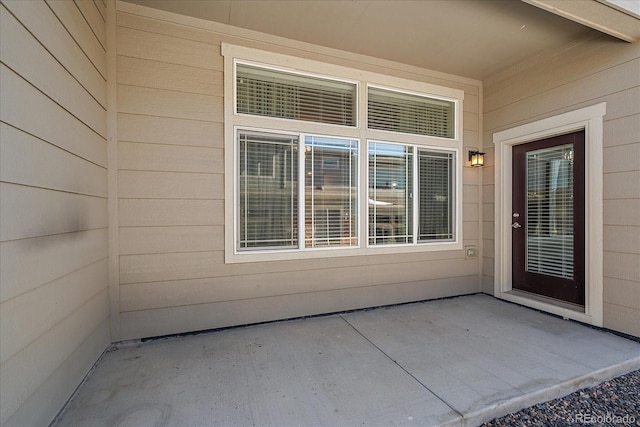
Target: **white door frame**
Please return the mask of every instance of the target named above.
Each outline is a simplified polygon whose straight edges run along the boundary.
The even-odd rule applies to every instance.
[[[603,117],[606,113],[606,103],[599,104],[536,121],[495,133],[493,139],[495,150],[495,255],[494,296],[506,300],[597,326],[602,326],[603,320],[603,172],[602,160],[603,146]],[[585,304],[584,311],[580,311],[542,299],[529,297],[525,294],[512,291],[512,150],[513,146],[585,129],[585,245]]]

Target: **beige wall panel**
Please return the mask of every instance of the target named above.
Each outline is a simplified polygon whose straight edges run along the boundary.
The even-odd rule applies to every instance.
[[[640,171],[640,143],[631,144],[604,148],[603,159],[603,172],[605,173],[632,171]],[[638,134],[638,138],[640,138],[640,131]],[[640,117],[637,118],[640,122]]]
[[[53,326],[49,332],[41,336],[0,366],[0,375],[3,380],[0,384],[0,390],[4,402],[0,408],[0,421],[2,425],[15,410],[33,394],[37,392],[38,388],[46,381],[48,377],[58,369],[99,325],[108,317],[108,291],[104,290],[98,294],[59,323]]]
[[[208,252],[196,252],[161,254],[127,255],[120,256],[120,284],[169,280],[177,280],[195,278],[214,277],[220,275],[219,269],[224,257],[222,251],[212,251]],[[121,299],[121,306],[125,303]]]
[[[218,71],[223,71],[223,59],[221,55],[219,46],[188,40],[183,38],[173,37],[126,28],[118,26],[117,33],[117,51],[119,55],[145,59]]]
[[[216,122],[223,122],[223,98],[221,97],[163,90],[150,88],[142,88],[134,86],[118,85],[118,112],[197,120]]]
[[[463,206],[463,221],[477,222],[479,218],[479,208],[478,210],[479,205],[476,203],[464,203]]]
[[[604,199],[640,199],[640,171],[632,171],[628,172],[621,172],[604,174],[603,181],[603,195]]]
[[[201,330],[241,324],[248,324],[280,319],[335,312],[359,308],[430,299],[438,297],[474,293],[479,290],[477,274],[466,278],[444,279],[439,280],[392,284],[384,286],[356,288],[323,292],[315,292],[266,298],[262,298],[162,309],[130,312],[122,314],[123,338],[127,339],[176,333],[186,330]]]
[[[463,185],[471,185],[478,186],[480,182],[480,177],[481,175],[480,168],[470,167],[463,167],[462,173],[463,175]]]
[[[107,229],[98,229],[74,233],[68,233],[17,240],[0,243],[0,277],[2,284],[0,291],[0,301],[6,301],[37,288],[42,285],[62,277],[69,273],[80,269],[107,257]]]
[[[582,80],[572,82],[557,88],[552,93],[544,92],[510,104],[508,108],[503,108],[492,111],[485,111],[484,118],[486,123],[490,124],[484,128],[494,130],[513,123],[543,115],[548,116],[550,112],[556,113],[567,110],[568,105],[574,109],[582,106],[591,105],[601,101],[604,96],[611,100],[610,104],[607,109],[607,119],[609,120],[633,114],[637,114],[640,110],[640,78],[637,71],[640,66],[640,59],[636,59]]]
[[[479,114],[479,95],[465,94],[464,97],[463,106],[463,110],[464,112],[468,112],[476,114]]]
[[[70,1],[46,0],[47,4],[53,11],[71,35],[98,70],[102,76],[106,81],[106,45],[105,40],[99,40],[96,33],[101,33],[104,37],[104,21],[100,15],[102,25],[91,27],[89,24],[90,20],[85,18],[80,9],[87,10],[95,9],[98,14],[97,10],[91,1],[81,0],[76,4]]]
[[[603,255],[604,267],[604,276],[607,277],[631,281],[640,282],[640,256],[637,254],[614,252],[605,251]]]
[[[481,148],[481,144],[479,140],[479,131],[465,130],[463,132],[463,138],[464,146],[467,147]]]
[[[200,252],[136,255],[120,256],[121,272],[121,284],[229,276],[259,274],[262,281],[270,273],[284,274],[281,279],[294,283],[293,277],[301,273],[300,284],[309,280],[309,266],[292,263],[279,265],[271,263],[255,263],[242,265],[222,263],[223,251],[216,252]],[[316,280],[331,282],[333,287],[337,283],[346,285],[349,279],[358,281],[379,279],[386,276],[388,281],[406,281],[410,279],[399,279],[408,276],[416,280],[415,277],[424,277],[439,278],[454,274],[458,276],[473,273],[465,270],[474,264],[473,260],[456,259],[425,260],[403,263],[401,269],[390,268],[393,264],[378,261],[378,264],[366,264],[367,268],[356,268],[357,264],[351,265],[337,265],[330,260],[322,260],[324,265],[317,263],[318,273]],[[328,276],[336,276],[335,281],[328,280]],[[291,288],[291,292],[297,291]]]
[[[222,148],[224,144],[223,137],[223,123],[217,123],[141,115],[120,113],[118,117],[118,135],[119,141],[140,142],[187,146],[196,146]]]
[[[629,281],[605,277],[604,280],[604,302],[639,310],[640,310],[640,282]]]
[[[223,200],[177,200],[155,199],[120,199],[119,204],[118,222],[121,227],[134,226],[160,226],[183,225],[224,225]]]
[[[470,95],[479,95],[479,82],[469,79],[413,67],[408,67],[400,64],[332,49],[328,49],[283,38],[267,36],[267,41],[262,34],[254,33],[255,40],[245,35],[241,36],[233,36],[183,25],[175,25],[162,20],[121,12],[118,16],[118,26],[192,40],[215,45],[214,49],[219,53],[219,45],[221,41],[279,53],[302,57],[323,62],[329,62],[343,66],[362,69],[383,74],[390,74],[398,77],[451,87],[463,90]]]
[[[465,130],[469,130],[476,131],[479,129],[479,114],[477,113],[473,113],[465,111],[463,113],[463,125]]]
[[[223,97],[223,76],[222,71],[217,71],[149,60],[124,56],[118,56],[117,63],[117,73],[118,83],[127,85],[161,89],[170,90]]]
[[[97,38],[102,46],[106,49],[107,44],[106,39],[106,33],[105,16],[99,12],[97,5],[90,0],[74,0],[78,8],[89,25],[96,38]]]
[[[0,6],[0,18],[3,34],[1,41],[0,60],[14,71],[67,110],[80,120],[99,134],[104,136],[106,131],[105,110],[63,67],[54,57],[50,55],[34,37],[11,15],[4,8]]]
[[[630,308],[608,303],[604,303],[604,327],[635,336],[640,336],[640,310]]]
[[[604,225],[623,225],[640,226],[640,215],[637,214],[640,212],[640,200],[605,200],[603,204],[603,221]]]
[[[80,231],[103,228],[107,227],[107,203],[106,199],[95,197],[35,188],[12,184],[0,183],[0,197],[2,201],[0,208],[0,241],[4,241]]]
[[[0,363],[4,363],[11,357],[49,330],[54,325],[58,324],[97,294],[107,288],[107,258],[75,271],[59,279],[0,304],[0,328],[3,344],[0,348]]]
[[[17,18],[44,46],[92,95],[102,106],[106,106],[106,87],[104,79],[90,61],[46,4],[42,1],[13,1],[3,3]]]
[[[121,255],[184,252],[219,251],[224,250],[224,226],[173,226],[171,227],[121,227],[119,231],[119,247]]]
[[[476,185],[468,185],[464,184],[463,187],[463,203],[478,203],[480,195],[480,188]]]
[[[640,114],[636,113],[631,115],[612,120],[608,120],[608,116],[605,116],[603,135],[603,144],[605,148],[633,143],[640,143]]]
[[[548,92],[558,87],[590,76],[597,73],[604,72],[616,66],[640,57],[638,45],[616,41],[605,35],[601,35],[594,39],[589,40],[572,49],[563,49],[557,57],[548,58],[553,64],[553,73],[551,81],[548,68],[549,63],[545,61],[535,63],[528,66],[523,64],[522,71],[526,72],[526,84],[523,84],[522,74],[518,73],[506,78],[500,78],[500,75],[494,77],[485,82],[485,91],[484,104],[485,112],[492,111],[501,107],[506,104],[526,98],[542,92]]]
[[[621,226],[605,225],[604,230],[604,241],[603,245],[605,251],[622,252],[640,254],[640,226]]]
[[[207,302],[216,302],[238,300],[363,287],[383,286],[392,283],[399,283],[445,279],[453,281],[457,278],[475,275],[477,271],[476,260],[457,261],[449,260],[410,264],[401,273],[384,265],[355,268],[349,267],[336,268],[311,276],[308,271],[280,272],[266,273],[258,275],[235,276],[201,279],[192,279],[130,284],[121,287],[123,303],[121,307],[123,312],[179,306],[194,305]],[[456,268],[456,275],[452,277],[450,271],[444,271],[445,267]]]
[[[482,197],[483,203],[494,203],[495,201],[495,189],[494,185],[484,185],[482,188]]]
[[[164,172],[134,171],[119,171],[118,175],[119,197],[124,198],[150,198],[173,199],[224,199],[223,178],[222,174]]]
[[[476,222],[464,222],[463,225],[463,233],[464,239],[478,239],[479,237],[479,224]]]
[[[177,172],[195,172],[223,174],[224,170],[223,150],[218,148],[166,145],[142,143],[136,143],[120,142],[118,148],[118,166],[120,170],[156,171]]]
[[[89,371],[109,343],[109,320],[104,320],[95,330],[91,332],[79,346],[40,386],[22,405],[12,416],[3,427],[43,426],[48,425],[63,406],[84,378],[85,373]]]
[[[494,278],[491,276],[483,275],[482,278],[482,292],[489,295],[493,295],[494,293]]]
[[[464,250],[458,250],[454,251],[438,251],[417,253],[358,256],[345,256],[333,258],[319,258],[305,260],[303,264],[298,260],[293,260],[274,262],[256,262],[232,264],[223,264],[223,252],[213,252],[208,255],[203,253],[183,254],[147,255],[124,257],[130,268],[132,282],[173,280],[167,276],[174,273],[167,271],[166,263],[176,266],[191,278],[214,277],[303,271],[320,273],[326,270],[344,267],[359,267],[387,265],[389,270],[400,267],[404,268],[411,263],[423,263],[440,260],[444,261],[451,260],[464,261]],[[216,263],[215,276],[205,276],[191,275],[189,264]],[[142,277],[139,273],[147,274],[147,272],[155,276],[151,278]],[[142,272],[138,271],[139,266],[148,270]],[[176,281],[185,277],[176,276]],[[473,224],[477,229],[477,223],[466,223]]]
[[[495,181],[495,166],[487,166],[489,165],[482,167],[482,182],[483,186],[490,185],[494,185]]]
[[[119,204],[119,226],[162,226],[185,225],[224,225],[223,200],[176,200],[154,199],[120,199]]]
[[[161,34],[167,36],[195,41],[212,45],[219,45],[222,40],[223,36],[214,32],[187,26],[174,24],[152,18],[121,12],[117,16],[117,22],[118,26],[135,30],[144,31],[151,33]]]
[[[495,204],[493,203],[486,203],[482,205],[482,209],[483,215],[482,214],[483,221],[492,222],[494,221],[495,211]]]
[[[102,18],[106,23],[106,5],[104,1],[102,0],[93,0],[93,2],[101,16],[102,16]]]
[[[12,71],[1,65],[0,70],[0,87],[2,87],[2,95],[0,99],[0,114],[4,122],[64,149],[101,166],[106,167],[106,144],[105,140],[80,121],[45,96],[26,81]],[[39,120],[32,120],[35,116]]]
[[[88,195],[103,197],[107,195],[106,169],[12,127],[4,124],[0,124],[0,138],[3,142],[0,146],[0,181],[17,183],[35,187],[47,188]]]

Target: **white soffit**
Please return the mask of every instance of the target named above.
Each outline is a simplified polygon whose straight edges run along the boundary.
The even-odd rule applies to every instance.
[[[525,2],[558,15],[631,43],[640,41],[640,0],[522,0]]]

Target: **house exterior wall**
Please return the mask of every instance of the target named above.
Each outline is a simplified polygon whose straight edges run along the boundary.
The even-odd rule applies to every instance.
[[[494,160],[493,133],[606,101],[603,137],[603,268],[603,317],[604,327],[640,337],[640,215],[640,95],[640,43],[629,44],[601,35],[552,52],[506,71],[484,82],[484,149],[488,153],[487,164],[483,170],[483,291],[493,295],[494,283]]]
[[[223,71],[222,42],[331,63],[464,90],[464,146],[478,147],[481,123],[481,86],[479,82],[300,43],[124,3],[118,3],[117,30],[117,104],[119,228],[119,311],[122,340],[200,330],[431,298],[472,293],[480,290],[479,258],[466,259],[462,250],[371,256],[224,264],[224,229],[233,225],[224,223],[224,126],[223,95]],[[463,218],[464,222],[464,245],[479,245],[479,208],[480,174],[477,169],[464,168]]]
[[[7,1],[0,6],[1,71],[0,124],[0,241],[0,396],[0,424],[4,426],[48,425],[110,342],[109,319],[107,228],[107,190],[105,4],[98,0],[77,2]]]

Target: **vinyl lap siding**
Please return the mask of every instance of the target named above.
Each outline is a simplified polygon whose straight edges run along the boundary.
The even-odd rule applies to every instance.
[[[1,386],[0,425],[48,425],[109,343],[109,306],[107,276],[107,226],[106,95],[106,71],[104,3],[90,1],[76,2],[12,1],[1,4],[1,84],[0,253],[1,273],[0,366]]]
[[[154,19],[145,8],[120,3],[118,17],[118,115],[120,312],[122,339],[138,338],[294,317],[320,313],[474,292],[479,290],[478,259],[465,260],[463,250],[404,255],[356,257],[238,264],[224,264],[224,227],[234,225],[224,223],[223,59],[220,50],[221,41],[333,62],[353,67],[356,62],[317,55],[306,45],[298,44],[295,49],[225,34],[170,22],[174,16],[162,13],[162,20]],[[479,244],[479,182],[477,170],[464,170],[464,244]],[[479,86],[421,76],[424,81],[465,89],[465,140],[477,148],[479,137]]]
[[[624,43],[602,35],[550,55],[546,59],[508,71],[485,82],[484,145],[488,154],[489,166],[484,168],[483,210],[485,214],[484,231],[483,290],[493,293],[493,195],[493,151],[492,136],[495,132],[535,120],[606,101],[607,113],[604,119],[603,161],[604,211],[604,326],[640,337],[640,220],[637,214],[640,209],[640,44]]]

